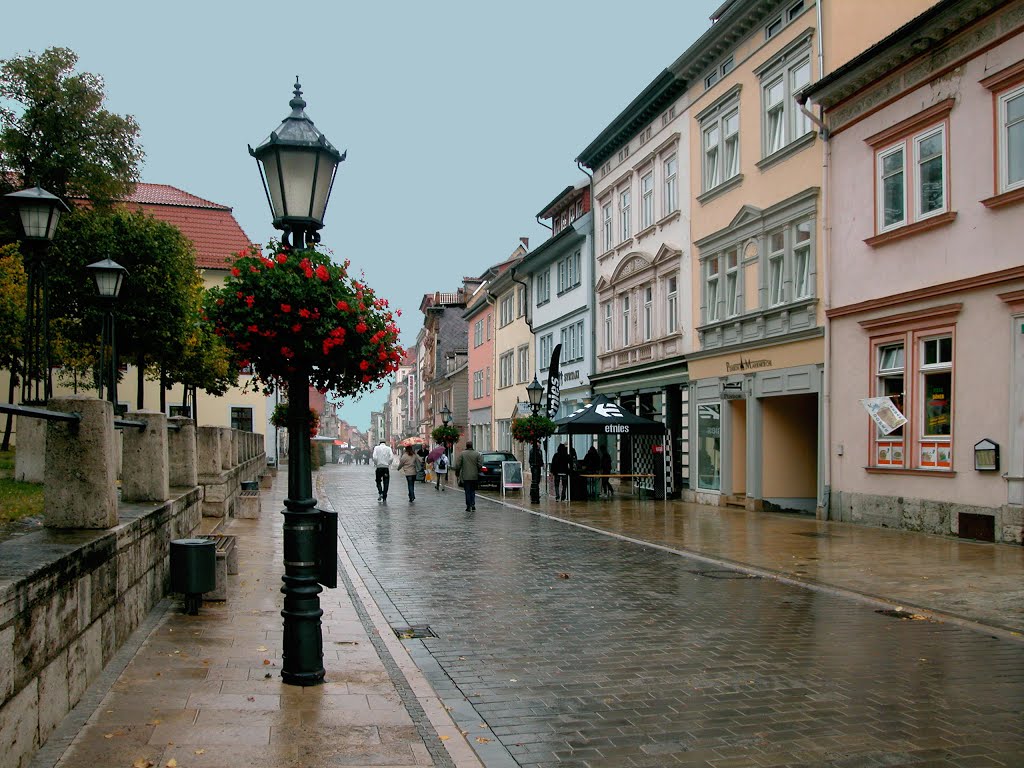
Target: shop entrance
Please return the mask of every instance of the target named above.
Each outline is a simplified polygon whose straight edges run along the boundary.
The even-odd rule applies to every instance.
[[[818,403],[816,394],[800,394],[765,398],[761,400],[763,422],[762,461],[763,499],[780,509],[813,513],[816,507],[818,467]]]

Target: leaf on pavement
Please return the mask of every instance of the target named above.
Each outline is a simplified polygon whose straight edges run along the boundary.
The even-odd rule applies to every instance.
[[[557,576],[561,579],[568,579],[570,578],[570,574],[566,572],[559,572]]]
[[[171,758],[166,764],[166,768],[177,768],[178,764],[175,758]]]
[[[144,758],[140,758],[135,760],[132,764],[132,768],[151,768],[156,764],[152,761]]]

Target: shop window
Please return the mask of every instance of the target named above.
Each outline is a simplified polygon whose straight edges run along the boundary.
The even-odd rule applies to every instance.
[[[718,403],[698,404],[697,489],[720,491],[721,479],[721,405]]]
[[[250,407],[231,407],[230,412],[230,420],[231,428],[242,431],[253,432],[253,409]]]

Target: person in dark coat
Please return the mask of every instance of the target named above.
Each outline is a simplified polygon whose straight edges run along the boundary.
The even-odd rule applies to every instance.
[[[550,464],[550,471],[554,479],[554,485],[555,497],[560,500],[565,500],[568,490],[569,476],[569,463],[570,463],[568,450],[564,444],[559,444],[557,448]]]
[[[582,474],[596,474],[600,472],[601,459],[595,446],[591,445],[582,462]],[[598,485],[597,478],[587,478],[587,494],[588,498],[596,498]]]

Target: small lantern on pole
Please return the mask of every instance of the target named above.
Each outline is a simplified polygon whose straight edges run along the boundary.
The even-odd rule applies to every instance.
[[[93,278],[98,294],[107,304],[107,311],[104,321],[100,353],[99,398],[103,400],[103,383],[105,363],[105,352],[108,342],[111,350],[110,386],[108,392],[110,401],[113,405],[116,413],[117,399],[118,358],[116,348],[115,321],[113,311],[114,302],[118,299],[127,271],[124,267],[109,258],[86,266]]]

